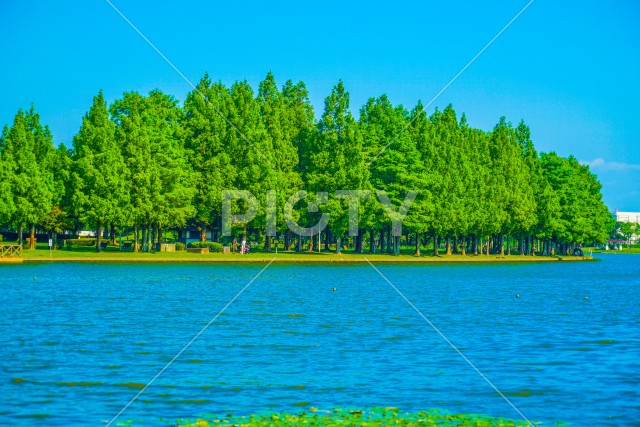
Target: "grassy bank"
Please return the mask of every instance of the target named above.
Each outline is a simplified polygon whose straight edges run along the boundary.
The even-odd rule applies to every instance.
[[[621,250],[603,250],[599,248],[594,247],[592,248],[583,248],[585,254],[593,253],[594,254],[640,254],[640,247],[633,247],[629,248],[624,246]]]
[[[236,253],[229,254],[215,253],[205,254],[189,253],[184,251],[172,252],[160,252],[142,253],[126,252],[111,248],[98,253],[91,248],[77,248],[72,250],[60,249],[51,251],[43,248],[32,250],[23,250],[23,257],[26,262],[87,262],[172,263],[186,262],[257,263],[268,262],[275,258],[276,262],[289,263],[367,263],[367,259],[375,263],[432,263],[436,262],[455,263],[473,263],[528,262],[547,262],[587,260],[591,257],[554,257],[507,255],[503,256],[491,255],[442,255],[435,257],[430,254],[419,256],[403,254],[397,256],[385,254],[364,254],[348,253],[336,254],[329,252],[316,253],[302,252],[280,252],[276,253],[254,252],[244,255]]]
[[[374,409],[370,411],[346,410],[320,411],[312,407],[308,413],[292,414],[282,413],[258,416],[202,419],[194,421],[179,421],[178,425],[184,427],[242,426],[247,427],[264,427],[268,426],[279,427],[301,425],[323,427],[335,427],[356,426],[363,427],[386,426],[442,426],[475,427],[512,427],[529,426],[527,422],[469,414],[452,414],[437,410],[424,411],[413,413],[402,412],[395,408]]]

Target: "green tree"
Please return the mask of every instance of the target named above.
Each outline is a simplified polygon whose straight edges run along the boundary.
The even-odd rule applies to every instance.
[[[207,228],[219,222],[221,210],[221,194],[223,189],[233,189],[236,169],[232,161],[232,152],[228,149],[231,139],[235,137],[236,130],[224,119],[229,117],[234,107],[229,90],[220,82],[214,84],[206,73],[198,84],[197,89],[188,94],[184,105],[185,115],[183,122],[183,129],[188,159],[193,172],[192,183],[195,188],[193,203],[195,214],[192,219],[200,228],[202,242],[206,239]]]
[[[431,181],[430,172],[425,169],[418,147],[419,141],[416,137],[416,130],[420,131],[420,125],[425,123],[426,117],[415,119],[407,132],[408,123],[411,118],[402,106],[394,107],[385,95],[375,99],[371,98],[361,110],[360,125],[364,136],[366,151],[375,158],[370,168],[370,188],[385,191],[395,209],[400,207],[409,193],[414,191],[418,193],[403,221],[403,226],[416,233],[416,255],[420,254],[419,241],[420,233],[427,230],[432,214],[430,185]],[[377,228],[389,227],[389,219],[378,211],[379,203],[375,201],[375,209],[369,218],[378,218]],[[395,235],[393,239],[393,253],[398,255],[400,235]]]
[[[553,253],[557,250],[563,253],[568,253],[578,243],[604,243],[613,227],[614,220],[602,200],[601,185],[589,170],[588,166],[583,166],[572,156],[563,158],[554,153],[541,153],[541,161],[543,173],[557,197],[558,203],[558,216],[555,222],[555,228],[550,230],[551,236],[550,248],[549,252]]]
[[[500,173],[504,174],[507,193],[507,202],[505,207],[507,215],[503,230],[510,238],[513,233],[527,233],[536,222],[535,213],[536,209],[534,193],[531,186],[530,171],[523,158],[530,148],[527,143],[519,146],[518,134],[503,116],[492,132],[493,143],[498,145],[501,153]],[[501,254],[503,249],[501,246]]]
[[[253,90],[247,81],[234,83],[231,88],[231,98],[234,106],[229,117],[235,128],[236,132],[230,134],[230,142],[225,148],[234,162],[236,173],[231,188],[248,191],[258,199],[258,209],[256,217],[251,223],[253,229],[264,230],[266,225],[266,196],[268,191],[277,189],[278,168],[271,137],[269,135],[262,120],[260,105],[254,95]],[[247,233],[247,224],[240,225],[243,238]],[[239,202],[238,207],[243,213],[246,209],[244,202]],[[284,151],[280,154],[293,156],[291,149],[288,153]],[[283,160],[281,165],[289,161]]]
[[[35,226],[40,223],[51,210],[53,181],[51,173],[47,170],[49,146],[53,150],[51,134],[48,129],[40,125],[38,116],[32,108],[29,112],[19,111],[14,118],[14,124],[10,129],[6,128],[2,138],[3,142],[4,173],[8,176],[12,195],[13,202],[6,205],[14,208],[11,221],[17,226],[20,244],[22,244],[22,231],[25,224],[31,225],[31,249],[35,249]]]
[[[640,224],[629,222],[616,222],[616,229],[619,234],[626,240],[630,248],[631,241],[632,235],[638,234],[638,230],[640,230],[639,226]]]
[[[148,225],[153,208],[152,199],[152,163],[151,140],[149,127],[144,118],[147,113],[147,103],[145,98],[136,92],[124,93],[123,98],[113,102],[110,108],[112,117],[116,125],[115,138],[123,157],[125,164],[125,186],[129,196],[126,208],[126,222],[134,227],[134,251],[138,252],[140,248],[139,235],[140,227]]]
[[[11,164],[12,160],[9,153],[5,150],[5,137],[9,131],[8,127],[5,126],[0,137],[0,224],[7,224],[11,219],[15,211],[15,207],[13,197],[11,184],[12,180],[13,165]]]
[[[363,139],[358,125],[349,110],[349,94],[345,89],[343,84],[340,80],[333,88],[331,93],[325,100],[325,108],[321,119],[317,125],[317,133],[310,150],[310,166],[306,173],[306,179],[310,188],[315,191],[325,191],[332,195],[339,190],[362,190],[368,180],[363,147]],[[331,197],[323,210],[330,214],[329,226],[330,232],[336,237],[336,253],[340,253],[342,249],[342,240],[346,235],[349,228],[348,205],[348,200],[343,198]]]
[[[171,227],[184,226],[194,212],[192,201],[195,191],[192,180],[191,170],[184,146],[184,134],[181,124],[184,112],[173,97],[165,94],[158,90],[153,90],[146,99],[147,107],[145,118],[145,123],[148,127],[151,140],[151,175],[152,179],[151,188],[151,202],[153,207],[150,218],[157,228],[158,243],[162,243],[162,232],[163,226]]]
[[[72,166],[71,153],[64,144],[60,144],[52,155],[52,160],[50,168],[53,175],[53,194],[51,211],[46,216],[42,224],[45,229],[51,233],[52,239],[56,240],[56,234],[61,233],[65,230],[76,228],[71,213],[71,197],[70,190],[72,186],[71,178]]]
[[[190,169],[184,148],[182,131],[180,125],[184,113],[173,97],[167,95],[155,89],[146,98],[134,92],[124,94],[123,98],[114,102],[111,107],[111,113],[116,124],[116,137],[127,166],[127,184],[129,196],[128,216],[134,227],[134,252],[139,250],[138,230],[140,226],[146,227],[145,231],[147,249],[151,249],[151,234],[148,230],[153,225],[157,231],[158,242],[162,241],[163,226],[183,226],[193,212],[191,201],[194,192],[190,179]]]
[[[313,108],[310,102],[308,92],[304,83],[301,81],[295,84],[289,79],[284,85],[282,89],[282,96],[284,100],[287,115],[286,121],[287,125],[283,128],[285,135],[285,140],[291,140],[298,153],[298,162],[295,167],[295,171],[301,181],[300,188],[304,186],[303,178],[310,165],[309,153],[310,155],[309,145],[315,136],[316,130]],[[296,188],[296,183],[297,177],[294,174],[289,181],[291,188],[284,192],[285,195],[293,193]],[[288,249],[291,242],[291,234],[288,228],[285,231],[285,249]],[[294,220],[299,221],[301,216],[300,212],[293,210]],[[297,242],[301,242],[300,237]]]
[[[93,99],[93,104],[89,111],[83,118],[83,122],[78,134],[74,138],[73,165],[73,179],[74,185],[72,199],[74,210],[82,223],[89,225],[96,230],[96,251],[101,251],[101,239],[104,226],[122,218],[122,212],[128,204],[129,199],[125,179],[125,164],[120,150],[115,141],[115,125],[109,118],[109,113],[101,90]]]
[[[283,209],[286,201],[294,193],[302,189],[302,179],[300,174],[298,144],[307,135],[313,122],[309,120],[306,108],[309,104],[304,86],[300,87],[297,94],[290,80],[284,87],[285,93],[278,90],[273,74],[269,72],[266,77],[260,84],[258,98],[262,120],[266,131],[271,140],[274,152],[275,172],[275,185],[273,189],[277,191],[276,208],[276,229],[278,233],[285,232],[286,226],[283,216]],[[270,250],[271,238],[267,236],[265,244],[265,250]],[[289,236],[285,240],[285,246],[288,250]]]

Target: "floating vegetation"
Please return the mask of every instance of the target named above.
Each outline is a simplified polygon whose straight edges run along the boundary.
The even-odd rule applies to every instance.
[[[469,414],[452,414],[445,411],[433,409],[411,413],[401,411],[397,408],[375,408],[370,410],[336,409],[332,411],[321,411],[316,408],[311,407],[308,412],[298,414],[278,413],[266,415],[254,415],[246,417],[234,417],[203,419],[191,421],[178,421],[178,426],[185,427],[264,427],[268,426],[277,427],[286,427],[298,425],[305,425],[311,427],[343,427],[347,426],[370,427],[386,426],[405,427],[421,426],[458,427],[519,427],[530,426],[526,421],[518,421],[501,418],[494,418],[481,415]],[[564,425],[564,423],[558,423],[555,425]]]
[[[61,381],[63,382],[58,382],[56,383],[57,385],[73,387],[90,387],[103,385],[103,383],[102,382],[80,381]]]
[[[128,383],[119,383],[115,385],[118,386],[134,388],[141,389],[145,387],[145,385],[140,383],[130,382],[126,382]]]

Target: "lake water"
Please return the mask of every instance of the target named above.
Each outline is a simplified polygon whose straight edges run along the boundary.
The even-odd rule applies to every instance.
[[[272,265],[140,396],[117,420],[132,420],[142,425],[166,425],[167,421],[217,414],[241,415],[269,411],[396,406],[406,411],[436,408],[517,419],[521,418],[369,265]],[[572,422],[576,426],[640,425],[640,255],[601,255],[598,262],[476,265],[380,265],[379,270],[531,420]],[[0,425],[98,425],[106,423],[234,297],[264,265],[136,265],[57,263],[0,266],[0,290],[3,312],[0,323]]]

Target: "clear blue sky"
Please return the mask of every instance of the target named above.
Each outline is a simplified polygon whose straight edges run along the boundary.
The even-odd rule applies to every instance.
[[[302,2],[150,2],[113,0],[114,4],[195,84],[207,71],[213,79],[229,83],[246,78],[255,87],[270,69],[280,84],[289,79],[305,81],[318,116],[324,99],[339,78],[350,92],[354,114],[369,97],[386,93],[394,103],[412,107],[420,99],[427,103],[527,2],[523,1],[444,2],[420,1],[406,3],[325,1],[309,6]],[[503,114],[515,124],[522,118],[530,127],[538,151],[553,151],[588,162],[603,184],[605,201],[611,209],[640,211],[640,141],[637,131],[640,94],[640,1],[565,1],[537,0],[440,97],[429,110],[452,103],[458,113],[465,112],[472,126],[489,131]],[[16,111],[33,103],[53,132],[56,143],[70,144],[94,95],[102,88],[109,103],[131,89],[144,93],[156,87],[183,100],[190,87],[104,0],[37,2],[0,2],[0,38],[2,45],[0,124],[11,124]]]

